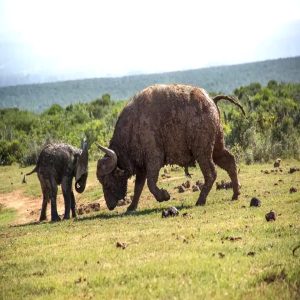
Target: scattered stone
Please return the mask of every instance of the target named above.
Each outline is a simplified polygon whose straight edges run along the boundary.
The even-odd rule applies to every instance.
[[[268,284],[275,282],[273,281],[281,280],[285,280],[287,275],[286,274],[284,270],[282,270],[279,274],[273,273],[268,275],[264,277],[263,281],[267,283]]]
[[[253,256],[251,257],[255,256],[255,252],[253,251],[251,251],[247,253],[247,256]]]
[[[219,257],[220,258],[224,258],[225,256],[225,254],[221,252],[218,253]]]
[[[274,163],[274,168],[279,168],[280,167],[281,159],[279,158],[277,158]]]
[[[258,198],[254,197],[253,197],[250,202],[250,207],[254,206],[255,207],[260,207],[261,206],[261,202]]]
[[[221,239],[222,241],[225,240],[232,241],[232,242],[240,240],[242,240],[242,238],[240,237],[235,237],[229,236]]]
[[[297,171],[300,171],[300,168],[295,167],[291,167],[288,173],[292,174],[293,173]]]
[[[77,210],[78,215],[88,214],[89,213],[95,211],[100,211],[100,203],[95,202],[93,203],[85,204],[81,204]]]
[[[270,173],[267,169],[266,171],[265,169],[264,174],[270,174]]]
[[[179,212],[176,207],[170,207],[162,211],[162,218],[172,217],[180,215],[179,214]]]
[[[186,212],[182,214],[182,217],[187,218],[192,218],[192,215]]]
[[[178,192],[181,193],[185,192],[187,190],[181,185],[176,188],[178,188]]]
[[[118,201],[117,206],[123,206],[131,203],[133,198],[133,196],[128,197],[127,195],[125,198]]]
[[[118,248],[122,248],[124,250],[127,246],[127,244],[123,242],[119,242],[119,240],[116,244],[117,249]]]
[[[186,182],[182,184],[183,187],[187,189],[190,188],[191,184],[189,180],[186,181]]]
[[[196,185],[198,186],[201,191],[202,187],[203,189],[204,183],[199,180],[197,180],[195,184]]]
[[[278,186],[278,183],[274,183],[274,186]]]
[[[193,185],[192,187],[192,191],[195,192],[200,191],[200,189],[198,185]]]
[[[297,188],[293,187],[291,187],[289,191],[290,193],[294,193],[297,192]]]
[[[265,215],[266,221],[269,221],[267,222],[271,221],[275,221],[276,219],[276,213],[272,211],[271,211]]]
[[[216,190],[218,190],[225,189],[225,190],[233,188],[232,187],[232,182],[226,182],[223,180],[222,179],[221,183],[216,182]]]

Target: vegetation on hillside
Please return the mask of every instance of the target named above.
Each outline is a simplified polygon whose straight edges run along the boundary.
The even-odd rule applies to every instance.
[[[240,100],[246,111],[246,118],[233,104],[220,103],[220,108],[225,133],[226,143],[233,151],[238,159],[251,163],[255,161],[267,161],[278,156],[300,158],[300,84],[278,83],[273,80],[265,88],[256,83],[236,89],[234,93]],[[65,108],[56,103],[40,114],[16,109],[6,109],[0,110],[0,165],[7,165],[16,162],[26,165],[35,163],[38,154],[42,146],[49,142],[58,141],[69,143],[78,147],[82,138],[86,137],[91,148],[90,155],[92,159],[96,152],[95,141],[107,145],[112,135],[118,115],[126,103],[122,101],[116,102],[111,100],[109,94],[105,94],[100,98],[88,103],[82,103],[70,105]]]
[[[64,107],[76,102],[87,102],[105,93],[109,93],[113,99],[127,99],[133,95],[138,91],[150,85],[158,83],[180,83],[189,84],[202,87],[211,92],[231,93],[237,87],[255,82],[266,85],[269,80],[273,79],[277,81],[290,82],[300,82],[300,57],[289,58],[273,60],[229,66],[213,67],[193,70],[156,74],[129,76],[118,78],[100,78],[49,83],[30,85],[23,85],[0,88],[0,108],[14,107],[39,112],[49,108],[54,102]]]

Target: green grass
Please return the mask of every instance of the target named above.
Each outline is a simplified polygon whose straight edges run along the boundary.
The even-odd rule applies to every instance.
[[[170,173],[171,179],[159,179],[159,185],[169,190],[172,200],[161,204],[156,202],[145,186],[138,212],[131,214],[124,214],[126,207],[120,207],[111,213],[103,205],[100,212],[82,216],[77,219],[58,223],[48,223],[11,227],[2,222],[3,209],[0,214],[0,299],[194,299],[300,299],[300,249],[293,255],[292,251],[300,242],[300,171],[288,175],[289,166],[300,165],[298,161],[283,161],[283,173],[262,174],[261,169],[272,169],[272,164],[247,166],[241,165],[239,177],[242,185],[242,194],[240,200],[231,202],[232,190],[215,191],[215,186],[209,196],[205,207],[194,207],[198,194],[190,191],[180,194],[173,188],[185,181],[182,169]],[[95,201],[102,197],[102,191],[95,177],[95,163],[91,163],[87,191],[76,198],[78,203]],[[40,188],[33,174],[26,185],[13,184],[14,188],[23,189],[24,193],[35,195]],[[161,219],[161,209],[172,205],[180,209],[180,216],[172,218]],[[1,180],[18,178],[20,170],[16,166],[5,169],[7,176],[3,176],[3,167],[0,171]],[[262,206],[258,208],[249,208],[249,201],[254,195],[262,200]],[[266,222],[264,215],[272,209],[278,214],[276,222]],[[192,169],[193,182],[202,177],[197,169]],[[124,250],[116,247],[117,240],[129,244]],[[228,178],[222,170],[218,169],[218,181]],[[290,195],[289,190],[294,185],[299,191]],[[12,191],[10,187],[1,187],[1,193]],[[131,179],[128,194],[132,194],[133,184]],[[242,238],[231,242],[227,237],[239,237]],[[181,215],[186,212],[190,214],[187,219]],[[254,256],[250,256],[248,252],[254,252]]]

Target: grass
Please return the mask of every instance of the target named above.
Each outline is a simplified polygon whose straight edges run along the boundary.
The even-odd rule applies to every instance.
[[[180,194],[173,188],[186,181],[182,168],[172,172],[168,166],[171,178],[159,179],[159,185],[169,190],[172,201],[158,204],[145,186],[138,211],[132,214],[124,214],[126,207],[119,207],[110,213],[103,204],[100,212],[81,216],[76,220],[10,227],[8,223],[14,216],[11,211],[0,209],[0,299],[116,299],[290,299],[300,299],[300,249],[293,254],[293,249],[300,244],[300,172],[288,174],[289,166],[299,165],[298,161],[283,161],[283,172],[264,174],[260,170],[272,169],[272,164],[245,166],[241,164],[239,177],[242,184],[242,194],[239,201],[230,201],[232,190],[217,191],[213,188],[204,207],[194,207],[198,194],[190,191]],[[27,185],[22,185],[19,179],[22,169],[15,166],[0,169],[0,180],[5,183],[1,188],[1,193],[6,193],[19,188],[27,195],[40,196],[39,186],[35,174],[27,178]],[[102,197],[102,191],[95,177],[95,163],[91,163],[87,191],[77,197],[78,204],[98,200]],[[180,209],[180,216],[172,218],[161,218],[162,209],[172,205]],[[266,222],[264,215],[273,209],[278,215],[276,222]],[[254,195],[262,201],[262,206],[257,208],[249,208],[249,202]],[[193,183],[201,177],[198,169],[191,169]],[[218,180],[229,180],[224,172],[218,168]],[[116,247],[117,241],[126,243],[127,247],[123,249]],[[288,189],[292,186],[296,187],[298,192],[290,194]],[[133,190],[133,180],[129,185],[129,195]],[[187,211],[188,217],[181,216]],[[230,237],[238,239],[231,242]]]

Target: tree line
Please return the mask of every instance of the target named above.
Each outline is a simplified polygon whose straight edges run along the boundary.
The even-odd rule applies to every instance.
[[[300,159],[300,84],[292,83],[279,83],[273,80],[265,86],[255,83],[237,88],[233,94],[240,100],[246,112],[246,117],[234,106],[223,102],[219,103],[225,135],[226,144],[234,153],[238,160],[248,163],[267,161],[279,157],[291,157]],[[24,165],[34,164],[42,147],[51,142],[64,142],[79,147],[82,139],[86,137],[90,146],[90,159],[96,159],[98,152],[94,142],[96,141],[107,146],[111,137],[119,114],[125,105],[127,101],[112,101],[109,94],[105,94],[91,102],[72,104],[64,108],[58,104],[54,104],[40,114],[15,108],[0,109],[0,165],[9,165],[13,163]]]

